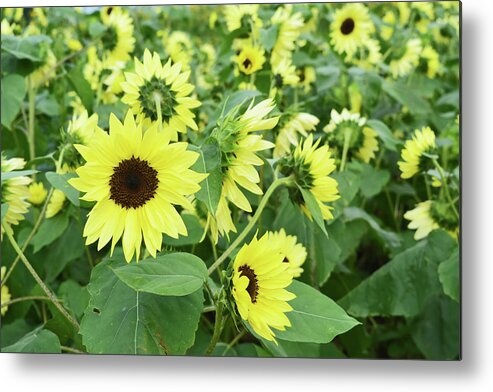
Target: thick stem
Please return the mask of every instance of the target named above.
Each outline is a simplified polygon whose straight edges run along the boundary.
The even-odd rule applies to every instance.
[[[2,222],[2,226],[10,242],[24,264],[30,273],[41,288],[45,293],[50,300],[65,318],[75,327],[76,331],[79,331],[80,327],[78,323],[67,311],[61,304],[58,300],[53,292],[46,286],[24,254],[15,240],[13,236],[13,232],[10,226]]]
[[[221,334],[223,321],[222,313],[223,307],[223,305],[220,301],[216,309],[215,322],[213,335],[208,347],[205,353],[206,356],[210,355],[214,350],[219,340]]]
[[[279,186],[286,184],[290,184],[293,180],[289,177],[285,177],[287,178],[278,179],[273,182],[266,192],[259,205],[254,215],[250,221],[244,229],[233,242],[224,252],[213,264],[208,270],[209,275],[221,265],[227,258],[231,253],[244,239],[257,222],[271,195]]]
[[[343,171],[346,163],[347,155],[352,134],[352,128],[349,127],[344,130],[344,142],[342,155],[340,167],[339,171]]]

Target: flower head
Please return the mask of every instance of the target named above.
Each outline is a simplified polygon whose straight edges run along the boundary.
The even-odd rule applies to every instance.
[[[299,277],[303,271],[302,265],[304,264],[307,256],[307,252],[304,246],[299,243],[296,236],[288,235],[285,232],[282,228],[279,232],[268,232],[270,246],[277,247],[284,256],[283,262],[288,264],[290,270],[293,275],[293,278]]]
[[[419,61],[422,48],[422,44],[420,39],[415,38],[409,40],[406,44],[403,52],[401,56],[395,59],[391,60],[389,66],[391,73],[394,78],[402,77],[408,75],[413,69],[419,65]]]
[[[102,63],[105,68],[110,68],[116,65],[120,62],[126,62],[131,58],[130,55],[133,51],[135,43],[133,22],[131,17],[120,7],[106,7],[100,10],[101,19],[106,28],[101,38],[101,42],[103,50]]]
[[[435,133],[428,127],[423,127],[422,130],[416,130],[412,138],[412,139],[406,141],[405,146],[401,153],[401,158],[404,160],[397,162],[401,171],[401,178],[407,179],[412,177],[422,169],[422,159],[423,153],[430,153],[435,147]]]
[[[48,192],[47,191],[42,182],[37,182],[31,184],[28,189],[29,189],[30,196],[28,200],[31,203],[35,205],[39,205],[43,203],[46,198]]]
[[[257,71],[261,70],[265,61],[264,51],[260,46],[245,45],[240,51],[234,58],[234,60],[237,65],[238,69],[244,74],[249,75]]]
[[[418,203],[416,207],[412,210],[408,211],[404,214],[404,218],[410,221],[408,228],[416,231],[414,235],[414,240],[419,240],[427,237],[430,232],[440,227],[438,223],[434,220],[431,214],[432,201],[429,200],[424,202]]]
[[[226,23],[228,31],[231,32],[243,28],[250,30],[252,24],[254,29],[258,29],[262,26],[262,22],[258,15],[259,4],[242,4],[240,5],[227,5],[223,6]]]
[[[302,14],[300,12],[292,13],[292,5],[286,3],[286,5],[278,7],[271,19],[272,25],[277,26],[278,28],[278,33],[276,42],[272,50],[271,62],[274,66],[285,60],[290,60],[292,56],[292,53],[296,47],[296,41],[302,32],[304,21]]]
[[[11,297],[11,295],[7,286],[3,284],[1,287],[1,305],[5,304],[10,301]],[[6,273],[6,268],[7,267],[3,266],[0,269],[0,280],[2,283]],[[1,309],[1,315],[4,316],[8,309],[8,306],[2,306]]]
[[[297,146],[299,141],[299,135],[306,137],[308,136],[308,132],[314,131],[319,122],[319,119],[313,115],[308,113],[300,112],[290,117],[284,124],[280,130],[276,140],[273,154],[275,158],[278,158],[287,155],[291,152],[293,146]]]

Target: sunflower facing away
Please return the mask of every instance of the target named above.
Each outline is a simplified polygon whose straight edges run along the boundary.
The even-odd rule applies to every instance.
[[[405,45],[403,53],[397,58],[390,61],[389,66],[392,77],[395,78],[402,77],[408,75],[414,69],[419,65],[419,61],[422,48],[422,44],[420,39],[416,38],[414,39],[410,39]]]
[[[401,154],[402,161],[397,162],[401,172],[401,178],[406,179],[410,178],[423,169],[421,166],[421,159],[424,153],[432,152],[435,147],[435,133],[428,127],[423,127],[422,130],[416,130],[411,140],[407,140]]]
[[[234,31],[243,27],[244,28],[250,30],[253,25],[254,30],[257,30],[262,27],[262,20],[258,18],[258,14],[259,4],[242,4],[240,5],[225,5],[222,7],[224,10],[224,15],[228,31],[230,32]]]
[[[287,122],[285,122],[276,138],[275,147],[273,153],[274,158],[279,158],[288,155],[291,151],[293,146],[297,146],[299,141],[299,134],[307,138],[309,131],[314,131],[320,120],[315,116],[308,113],[300,112],[290,117]]]
[[[130,56],[134,49],[135,42],[133,20],[128,14],[119,7],[104,7],[100,12],[101,19],[106,28],[101,38],[101,42],[103,47],[103,67],[110,68],[116,65],[120,62],[126,62],[131,58]]]
[[[345,53],[348,59],[352,57],[360,47],[364,46],[365,42],[374,28],[367,9],[363,4],[353,3],[355,4],[347,4],[335,12],[333,22],[331,23],[330,32],[331,43],[334,47],[335,51],[340,54]]]
[[[239,251],[233,263],[232,294],[241,318],[249,323],[253,330],[264,339],[275,342],[275,335],[272,329],[283,331],[292,325],[285,314],[293,309],[287,302],[297,297],[286,289],[292,282],[293,276],[288,263],[283,262],[285,255],[279,251],[278,247],[271,246],[271,236],[267,233],[259,239],[253,238],[249,244],[245,244]]]
[[[98,249],[102,248],[112,239],[111,252],[121,237],[125,258],[129,262],[135,253],[138,261],[143,240],[148,251],[154,258],[161,247],[163,233],[175,238],[181,235],[187,235],[187,230],[181,217],[173,205],[179,205],[192,209],[191,204],[185,196],[192,195],[200,189],[199,183],[207,176],[189,169],[199,157],[197,153],[187,150],[188,143],[169,143],[169,137],[165,133],[157,131],[157,124],[151,125],[143,135],[141,122],[136,124],[133,114],[129,111],[126,116],[123,125],[112,113],[109,124],[109,134],[97,128],[92,141],[87,146],[76,145],[77,149],[86,161],[85,165],[77,169],[78,178],[70,179],[70,184],[80,191],[86,193],[80,199],[97,202],[89,214],[83,233],[86,238],[86,244],[94,243],[98,238]]]
[[[288,264],[290,270],[293,275],[293,278],[299,277],[303,271],[302,265],[303,265],[307,257],[307,252],[304,246],[298,242],[296,236],[288,235],[285,232],[282,228],[279,232],[268,232],[270,247],[277,247],[284,256],[283,262]]]
[[[185,134],[187,126],[196,131],[198,127],[194,120],[195,115],[190,109],[199,107],[201,103],[197,100],[188,96],[193,91],[194,86],[188,82],[190,71],[182,72],[182,63],[171,64],[171,59],[163,66],[159,56],[155,51],[152,56],[150,51],[146,49],[143,58],[143,64],[135,57],[135,72],[125,72],[126,81],[121,84],[123,90],[125,94],[121,101],[130,106],[139,121],[143,121],[144,129],[157,122],[159,118],[158,107],[160,107],[163,131],[169,133],[171,140],[177,140],[177,131]]]
[[[430,232],[440,227],[437,222],[435,222],[431,214],[432,201],[429,200],[424,202],[419,203],[413,210],[408,211],[404,214],[404,218],[410,221],[408,228],[416,231],[414,235],[414,240],[419,240],[427,237]]]

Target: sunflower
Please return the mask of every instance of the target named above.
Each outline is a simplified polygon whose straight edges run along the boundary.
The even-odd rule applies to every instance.
[[[8,225],[17,225],[20,221],[24,219],[24,215],[28,210],[30,205],[28,201],[30,195],[28,187],[32,180],[28,177],[24,176],[19,176],[7,179],[2,178],[1,193],[1,204],[7,203],[8,207],[6,215],[2,216],[2,220]],[[25,165],[24,159],[20,158],[16,158],[6,159],[2,153],[1,160],[1,167],[2,177],[13,171],[23,169]],[[3,235],[3,225],[1,232]]]
[[[252,25],[255,32],[262,27],[262,22],[260,18],[258,18],[258,14],[259,4],[242,4],[240,5],[227,5],[223,6],[224,11],[224,15],[228,31],[231,32],[243,28],[251,30]]]
[[[389,67],[393,78],[402,77],[407,75],[419,65],[419,61],[422,48],[421,39],[415,38],[410,40],[406,43],[403,54],[397,58],[390,61]]]
[[[404,218],[410,221],[408,228],[416,231],[414,235],[414,240],[419,240],[427,237],[430,232],[440,227],[437,222],[435,222],[431,214],[432,201],[427,201],[418,203],[416,207],[412,210],[408,211],[404,214]]]
[[[9,289],[6,285],[2,285],[1,288],[0,304],[2,305],[5,304],[11,300],[11,295],[9,291]],[[2,281],[2,283],[6,273],[6,268],[7,267],[3,266],[0,269],[0,281]],[[1,309],[1,316],[5,315],[8,309],[8,306],[2,306]]]
[[[436,75],[441,73],[441,65],[439,55],[437,51],[428,45],[424,47],[421,53],[422,58],[426,61],[426,73],[428,78],[432,79],[436,77]]]
[[[110,68],[121,62],[125,63],[131,58],[130,56],[134,49],[135,41],[133,34],[134,30],[133,21],[131,17],[119,7],[105,7],[100,12],[101,19],[106,29],[101,38],[102,50],[103,48],[102,62],[105,68]]]
[[[190,76],[190,71],[181,72],[182,67],[181,63],[171,64],[171,59],[163,66],[159,56],[156,52],[151,56],[150,50],[145,49],[142,63],[135,58],[135,73],[125,72],[126,81],[120,84],[125,94],[121,101],[130,106],[133,112],[144,125],[144,129],[157,122],[161,113],[162,127],[163,131],[169,134],[172,140],[177,140],[177,131],[184,134],[188,126],[197,132],[198,128],[194,120],[195,114],[189,110],[202,105],[199,101],[188,96],[193,91],[194,86],[187,82]]]
[[[28,201],[33,204],[35,205],[39,205],[43,203],[46,198],[48,192],[47,191],[42,182],[37,182],[31,184],[28,189],[30,194]]]
[[[292,325],[285,314],[293,309],[287,302],[297,297],[286,289],[291,284],[293,277],[289,264],[283,262],[285,255],[279,251],[278,247],[271,246],[271,239],[268,232],[259,239],[253,238],[249,244],[245,244],[239,251],[233,262],[232,295],[241,318],[248,323],[258,335],[267,340],[275,342],[275,335],[272,329],[283,331]]]
[[[61,191],[57,189],[55,189],[48,203],[45,214],[46,218],[51,218],[57,215],[63,208],[65,204],[66,198],[65,194]]]
[[[111,253],[121,237],[125,258],[129,262],[135,253],[138,261],[143,238],[147,251],[154,257],[161,248],[163,233],[177,239],[179,235],[187,235],[187,230],[181,217],[173,205],[180,205],[192,209],[191,204],[185,196],[192,195],[200,189],[199,182],[205,178],[207,174],[199,174],[189,169],[199,157],[198,153],[187,151],[188,143],[170,143],[167,134],[158,131],[156,123],[143,132],[141,123],[137,123],[130,110],[126,116],[123,124],[112,114],[109,121],[109,134],[96,128],[93,139],[87,146],[76,145],[77,149],[86,160],[86,164],[76,170],[79,177],[69,180],[70,184],[85,194],[80,199],[97,202],[88,216],[83,235],[87,237],[86,244],[90,244],[98,240],[98,249],[102,249],[112,238]]]
[[[421,159],[424,153],[432,152],[435,148],[435,133],[428,127],[423,127],[422,130],[416,130],[411,140],[407,140],[401,154],[402,161],[397,162],[401,171],[401,178],[406,179],[410,178],[423,169]]]
[[[170,34],[163,34],[163,45],[167,53],[171,59],[173,63],[182,63],[182,70],[186,71],[190,68],[190,64],[192,60],[193,54],[193,47],[192,42],[188,34],[182,31],[174,31]]]
[[[83,163],[79,154],[72,145],[79,144],[85,144],[89,143],[93,136],[95,131],[98,127],[98,116],[96,112],[89,117],[87,110],[84,109],[80,114],[74,114],[71,121],[68,124],[66,133],[63,135],[67,146],[64,151],[64,160],[69,168],[72,168],[72,170],[67,169],[65,172],[72,171]]]
[[[297,69],[296,72],[298,76],[299,80],[298,85],[303,88],[303,89],[305,93],[309,92],[311,88],[311,84],[315,83],[316,77],[316,72],[314,68],[310,66],[304,66]]]
[[[304,22],[301,12],[292,13],[292,5],[285,5],[283,6],[279,6],[271,19],[272,26],[278,26],[278,33],[276,41],[272,50],[271,59],[271,64],[276,65],[282,61],[287,59],[291,59],[294,50],[296,46],[296,41],[301,34]]]
[[[377,133],[369,127],[365,126],[367,118],[361,117],[359,113],[350,113],[347,109],[343,109],[339,114],[334,108],[331,112],[331,121],[323,129],[327,134],[327,139],[335,144],[338,148],[342,150],[343,158],[345,160],[345,151],[348,156],[354,154],[355,157],[367,163],[375,156],[374,152],[378,151],[378,144]]]
[[[411,13],[411,9],[410,4],[409,2],[396,2],[393,4],[397,7],[399,14],[399,23],[401,26],[405,26],[409,21]]]
[[[360,55],[358,59],[353,61],[357,66],[365,70],[372,70],[381,63],[382,56],[381,52],[381,48],[378,40],[371,39],[367,39],[364,44],[360,49]]]
[[[382,20],[383,24],[380,30],[380,34],[381,38],[385,41],[389,41],[393,35],[395,30],[395,26],[397,22],[397,20],[396,16],[394,12],[389,10],[383,15]]]
[[[264,49],[258,46],[249,45],[245,45],[235,57],[233,57],[234,62],[236,63],[239,70],[244,74],[249,75],[263,68],[262,67],[265,62]]]
[[[285,232],[282,228],[279,232],[268,232],[270,247],[277,247],[284,256],[283,262],[288,264],[290,272],[293,274],[293,278],[299,277],[303,271],[302,266],[306,260],[307,256],[307,252],[305,247],[299,243],[296,236],[288,235]]]
[[[370,34],[375,29],[369,15],[367,8],[362,4],[353,3],[345,5],[334,13],[334,17],[330,27],[330,34],[331,42],[336,52],[340,54],[345,53],[347,58],[351,59],[358,49],[364,45]]]
[[[288,121],[282,126],[276,139],[275,146],[273,153],[274,158],[279,158],[288,155],[291,151],[293,146],[297,146],[299,141],[299,134],[305,137],[308,137],[308,131],[314,131],[320,120],[315,116],[308,113],[300,112],[290,117]]]
[[[281,88],[284,86],[293,86],[297,85],[299,81],[299,77],[296,73],[295,66],[292,64],[290,59],[284,59],[280,61],[272,64],[272,72],[274,79],[274,84],[275,88]]]

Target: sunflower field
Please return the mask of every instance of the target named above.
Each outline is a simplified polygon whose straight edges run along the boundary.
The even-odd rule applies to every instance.
[[[458,1],[424,2],[336,3],[105,7],[2,8],[1,13],[1,316],[1,352],[10,352],[277,357],[435,359],[460,359],[460,6]]]

